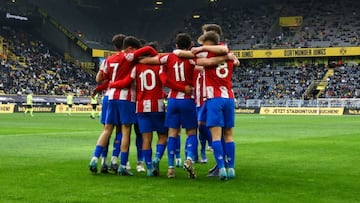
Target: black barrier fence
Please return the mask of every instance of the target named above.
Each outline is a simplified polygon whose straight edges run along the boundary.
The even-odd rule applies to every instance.
[[[345,108],[344,111],[344,115],[360,115],[360,109],[351,109]]]
[[[238,114],[259,114],[260,112],[260,108],[237,108],[236,110],[235,108],[235,113]]]
[[[39,104],[43,105],[58,104],[62,104],[66,103],[66,96],[49,96],[41,95],[43,96],[34,95],[33,97],[33,101],[34,105]],[[4,104],[13,103],[19,105],[26,102],[26,95],[0,95],[0,103]],[[88,97],[80,97],[74,96],[73,99],[73,103],[76,104],[89,104],[90,102],[90,98]]]
[[[56,105],[54,104],[46,105],[36,104],[38,105],[33,105],[33,111],[37,113],[54,113]],[[26,109],[26,105],[15,105],[14,108],[14,112],[17,113],[24,113]]]

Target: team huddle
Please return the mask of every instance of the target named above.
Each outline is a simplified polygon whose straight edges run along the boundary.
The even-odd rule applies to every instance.
[[[143,45],[137,38],[120,34],[113,37],[113,43],[117,52],[104,60],[96,77],[98,85],[95,92],[104,91],[101,120],[104,126],[103,130],[98,139],[89,167],[91,172],[97,173],[99,157],[103,156],[101,171],[106,173],[108,168],[121,175],[128,176],[134,175],[128,170],[128,162],[131,128],[134,124],[140,141],[141,155],[137,157],[144,160],[147,176],[159,176],[160,162],[167,147],[168,167],[167,178],[175,178],[175,167],[180,167],[180,138],[181,128],[186,130],[185,157],[182,167],[188,172],[189,178],[197,178],[193,165],[198,159],[198,131],[201,148],[201,162],[205,163],[207,159],[205,153],[206,141],[210,135],[216,165],[212,170],[220,180],[225,180],[235,178],[234,162],[235,158],[235,146],[233,138],[234,116],[234,95],[232,89],[232,77],[233,67],[240,64],[237,58],[231,53],[226,45],[220,43],[221,27],[215,24],[207,24],[202,27],[203,33],[198,39],[199,47],[194,47],[190,36],[185,33],[179,33],[175,38],[176,49],[171,53],[158,54],[152,43]],[[115,127],[116,131],[112,156],[109,168],[106,163],[106,157],[109,139]],[[158,136],[154,158],[152,148],[153,132],[157,132]],[[164,89],[168,90],[164,101]],[[120,155],[120,164],[117,163]]]

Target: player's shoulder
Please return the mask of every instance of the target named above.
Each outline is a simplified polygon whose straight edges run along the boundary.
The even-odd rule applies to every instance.
[[[107,57],[106,61],[111,62],[120,58],[123,57],[124,53],[122,52],[118,52],[116,53],[115,53]]]

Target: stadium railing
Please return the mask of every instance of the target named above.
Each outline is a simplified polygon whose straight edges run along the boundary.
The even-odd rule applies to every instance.
[[[279,100],[259,99],[237,100],[235,105],[239,108],[250,108],[273,107],[340,107],[356,109],[360,109],[360,98],[318,98],[320,99],[312,100],[289,100],[283,99]]]

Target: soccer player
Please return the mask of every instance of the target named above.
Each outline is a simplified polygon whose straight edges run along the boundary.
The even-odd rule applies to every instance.
[[[167,81],[165,85],[169,87],[170,91],[168,95],[168,102],[165,120],[165,126],[169,128],[168,135],[168,178],[175,178],[174,161],[174,157],[176,149],[177,141],[181,128],[185,128],[187,136],[186,143],[186,154],[187,156],[183,166],[187,171],[190,178],[196,178],[196,174],[191,162],[194,161],[198,143],[197,140],[197,132],[196,109],[194,97],[191,93],[192,89],[193,74],[195,65],[192,59],[180,58],[172,53],[167,53],[169,54],[161,55],[158,59],[160,64],[164,64],[166,68],[165,71],[167,74]],[[187,33],[179,33],[176,38],[176,45],[178,49],[189,50],[192,45],[192,39]],[[171,87],[169,83],[174,83],[178,85],[182,85],[186,87],[180,91]]]
[[[234,162],[235,160],[235,146],[233,138],[234,116],[234,95],[232,89],[232,71],[233,73],[234,60],[228,60],[216,66],[205,66],[205,76],[206,98],[206,124],[210,129],[212,135],[214,155],[216,160],[217,165],[220,170],[219,175],[220,180],[225,180],[235,178]],[[205,58],[215,56],[215,55],[207,50],[206,46],[217,45],[219,42],[220,37],[216,32],[210,31],[199,37],[199,41],[204,45],[193,52],[199,57]],[[221,141],[222,135],[223,133],[225,144],[225,150]],[[228,161],[227,170],[226,172],[225,163],[225,157]],[[199,60],[197,60],[197,64],[201,65],[203,64],[199,64]],[[236,59],[234,63],[239,64]],[[199,50],[203,52],[198,53]]]
[[[30,112],[30,116],[32,117],[34,116],[33,113],[33,93],[31,92],[30,91],[26,98],[26,108],[24,112],[25,116],[28,112]]]
[[[202,164],[207,162],[207,157],[205,152],[206,148],[206,143],[208,143],[208,147],[207,150],[212,152],[212,139],[210,131],[208,127],[206,127],[206,108],[204,104],[205,102],[206,95],[204,80],[204,74],[203,70],[198,70],[195,74],[196,79],[195,88],[194,86],[195,92],[195,98],[197,98],[197,105],[199,132],[200,150],[201,156],[201,160]],[[204,34],[209,31],[214,31],[220,36],[222,36],[222,30],[220,26],[216,24],[204,24],[201,28]],[[226,47],[218,47],[220,51],[221,52],[222,52],[222,48],[228,48]],[[220,54],[224,54],[222,53],[217,53]],[[223,45],[222,43],[219,44]]]
[[[205,76],[203,68],[198,68],[195,70],[194,83],[195,95],[197,106],[197,110],[199,130],[199,139],[201,148],[200,149],[202,158],[201,162],[204,163],[207,161],[206,152],[205,154],[206,141],[208,141],[208,150],[212,151],[211,144],[212,146],[212,140],[210,131],[208,127],[206,127],[206,106],[205,102],[206,98],[206,89],[204,76]],[[218,56],[226,54],[229,50],[227,46],[223,43],[219,43],[219,45],[206,46],[207,50],[214,54]],[[202,27],[203,34],[210,31],[215,31],[220,37],[222,34],[222,30],[220,26],[216,24],[204,24]],[[184,57],[191,58],[195,57],[195,55],[189,52],[176,50],[175,49],[174,53],[180,56]],[[208,176],[211,177],[218,177],[219,173],[219,169],[216,165],[210,169]],[[201,51],[202,47],[193,47],[191,51],[195,53]],[[202,43],[198,41],[199,45]],[[224,145],[223,138],[222,140]]]
[[[90,117],[91,119],[95,119],[96,111],[97,111],[96,109],[98,105],[98,94],[96,93],[95,95],[91,96],[90,101],[92,108],[91,114]]]
[[[136,123],[135,108],[135,90],[133,85],[128,86],[128,87],[120,89],[110,88],[108,98],[109,99],[107,115],[105,121],[105,127],[99,138],[94,152],[94,156],[90,163],[90,169],[92,172],[96,172],[98,158],[106,145],[114,127],[114,125],[121,124],[122,137],[120,151],[120,165],[118,169],[118,174],[123,175],[134,175],[125,168],[128,160],[128,156],[130,141],[131,125]],[[154,49],[148,46],[141,48],[139,40],[131,36],[127,36],[123,42],[123,53],[120,47],[116,47],[118,52],[108,57],[105,64],[102,76],[110,82],[114,82],[123,79],[127,76],[135,62],[141,55],[155,55],[158,53]]]
[[[116,127],[116,133],[113,144],[113,150],[110,165],[107,164],[107,158],[110,136],[106,146],[101,153],[101,173],[105,173],[105,174],[109,172],[109,170],[115,172],[116,174],[118,169],[118,165],[117,161],[120,153],[120,145],[122,136],[121,131],[121,125],[117,124],[119,125],[114,126]],[[107,113],[108,101],[108,80],[104,80],[104,79],[101,75],[103,71],[105,64],[105,59],[101,64],[98,72],[96,78],[97,84],[98,82],[97,88],[93,90],[92,97],[102,91],[104,92],[104,95],[102,99],[102,106],[100,118],[100,121],[105,128],[105,121]],[[113,42],[116,48],[117,47],[122,47],[122,44],[123,40],[126,36],[122,34],[118,34],[113,37]],[[89,168],[91,169],[93,173],[97,171],[97,167],[95,168]]]
[[[66,114],[71,115],[73,103],[73,97],[72,93],[68,93],[66,101],[67,101],[68,111],[68,113]]]
[[[157,176],[159,173],[159,163],[164,153],[167,140],[167,129],[164,125],[165,115],[165,106],[163,100],[163,87],[162,83],[165,83],[166,79],[166,75],[163,71],[163,67],[159,65],[149,65],[140,63],[134,66],[129,76],[123,80],[120,80],[114,83],[110,83],[110,87],[123,88],[127,86],[132,82],[135,81],[136,87],[136,114],[138,122],[139,130],[142,134],[143,141],[142,148],[146,166],[147,168],[147,176]],[[154,160],[152,162],[152,147],[153,131],[156,131],[158,135],[158,140],[156,148],[156,155]]]

